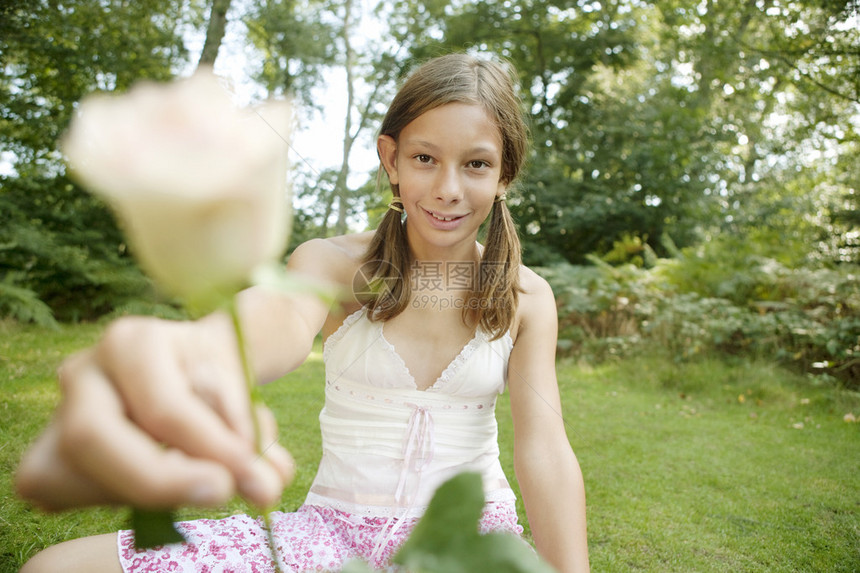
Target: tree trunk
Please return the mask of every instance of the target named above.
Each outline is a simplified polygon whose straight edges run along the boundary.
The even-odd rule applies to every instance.
[[[205,41],[197,66],[204,65],[214,65],[220,47],[225,33],[227,20],[226,16],[231,4],[231,0],[212,0],[212,4]]]
[[[349,170],[349,159],[355,136],[352,132],[352,111],[355,105],[354,84],[355,80],[353,72],[354,60],[354,55],[350,39],[352,26],[352,0],[347,0],[344,4],[343,37],[344,43],[347,98],[347,106],[344,131],[342,162],[335,188],[338,200],[338,216],[335,228],[336,234],[344,234],[347,230],[347,219],[349,211],[348,197],[349,191],[347,185]]]

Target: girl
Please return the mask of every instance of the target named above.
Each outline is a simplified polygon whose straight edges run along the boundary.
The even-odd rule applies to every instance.
[[[527,134],[511,75],[498,63],[455,54],[431,60],[412,74],[395,97],[381,127],[377,151],[395,196],[376,232],[313,240],[299,246],[289,259],[289,268],[321,282],[354,288],[356,299],[331,310],[313,296],[288,296],[249,288],[240,298],[241,315],[260,378],[273,379],[297,367],[306,358],[319,331],[325,336],[326,398],[320,417],[324,452],[305,504],[295,513],[271,515],[277,550],[284,571],[335,570],[355,556],[383,569],[409,533],[438,485],[461,470],[481,473],[487,498],[480,529],[519,533],[513,495],[498,460],[495,396],[509,388],[514,426],[514,464],[537,549],[560,572],[588,571],[584,490],[580,468],[565,436],[555,372],[556,308],[549,285],[519,262],[519,243],[504,198],[526,158]],[[111,501],[159,507],[183,504],[218,505],[237,492],[261,506],[274,502],[293,473],[289,454],[274,444],[260,461],[253,453],[247,400],[229,320],[218,313],[195,323],[172,323],[142,317],[115,322],[98,346],[66,361],[59,375],[65,399],[54,420],[23,460],[17,480],[21,494],[49,509]],[[23,571],[266,570],[269,565],[264,532],[248,515],[179,524],[190,543],[136,553],[130,532],[80,539],[49,548],[32,559]],[[477,243],[479,227],[489,218],[486,245]]]

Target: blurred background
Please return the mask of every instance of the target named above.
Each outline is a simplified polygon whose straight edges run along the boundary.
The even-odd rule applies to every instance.
[[[295,212],[291,247],[308,238],[372,228],[385,208],[388,190],[378,187],[373,137],[399,79],[418,61],[453,50],[501,55],[517,67],[534,146],[526,171],[508,202],[523,237],[525,261],[551,281],[559,303],[560,352],[596,362],[660,346],[677,361],[703,354],[767,356],[800,371],[856,389],[860,386],[860,16],[857,0],[556,0],[455,1],[287,0],[21,0],[0,2],[0,318],[42,324],[101,320],[131,312],[180,315],[178,308],[158,294],[136,266],[108,209],[69,178],[57,143],[82,97],[94,91],[123,92],[139,79],[165,80],[189,74],[199,65],[213,65],[243,105],[274,96],[296,101],[298,126],[291,144]]]

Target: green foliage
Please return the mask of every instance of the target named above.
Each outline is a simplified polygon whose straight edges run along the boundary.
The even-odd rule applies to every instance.
[[[840,198],[857,191],[858,137],[855,118],[860,100],[860,56],[854,48],[860,41],[860,31],[849,23],[849,12],[837,3],[805,1],[763,9],[756,3],[677,0],[632,3],[621,0],[578,5],[553,0],[503,2],[421,3],[393,24],[395,32],[414,39],[412,54],[423,58],[452,48],[495,52],[508,58],[517,66],[532,127],[535,150],[519,196],[508,201],[524,235],[525,261],[532,265],[547,265],[562,259],[580,265],[590,253],[605,254],[626,235],[648,237],[651,249],[665,256],[660,238],[667,230],[681,247],[695,245],[715,229],[734,229],[739,222],[760,223],[774,203],[786,236],[792,236],[791,247],[827,260],[844,260],[845,243],[851,243],[851,227],[828,220],[829,212],[845,213]]]
[[[22,278],[21,273],[15,273],[9,272],[0,283],[0,316],[10,317],[21,322],[31,322],[43,326],[56,326],[56,322],[50,307],[40,300],[35,292],[27,288],[15,286]]]
[[[613,243],[612,249],[600,258],[607,263],[616,265],[628,263],[640,267],[646,266],[646,261],[650,266],[656,258],[656,255],[647,243],[647,237],[643,238],[629,233],[624,233],[621,238]]]
[[[425,514],[416,526],[409,538],[393,558],[393,562],[417,573],[527,572],[538,573],[549,573],[551,569],[538,560],[534,552],[519,539],[508,534],[496,533],[478,534],[478,525],[484,505],[484,495],[480,475],[471,473],[462,473],[443,483],[435,493]]]
[[[147,549],[171,543],[181,543],[186,541],[185,537],[178,531],[174,525],[175,516],[173,512],[146,510],[134,507],[131,514],[130,527],[135,531],[134,540],[135,548],[139,550]]]
[[[50,311],[57,320],[78,320],[96,317],[132,300],[152,298],[150,286],[125,253],[125,246],[106,207],[66,179],[57,142],[75,112],[78,100],[95,90],[124,90],[142,77],[157,80],[169,79],[185,55],[180,31],[184,22],[181,6],[169,0],[149,0],[134,2],[74,0],[60,4],[43,0],[30,0],[4,7],[0,37],[0,145],[5,172],[0,179],[0,276],[5,287],[0,294],[0,315],[45,322]],[[44,304],[36,306],[34,297]]]
[[[844,265],[835,268],[793,269],[741,247],[738,241],[719,241],[706,250],[686,251],[681,259],[659,260],[654,268],[646,269],[629,264],[615,268],[592,256],[593,266],[558,265],[540,270],[553,287],[558,301],[561,351],[599,362],[611,357],[627,356],[643,348],[661,347],[678,361],[712,353],[763,355],[808,371],[837,378],[852,387],[860,389],[860,268]]]
[[[317,110],[314,88],[329,69],[352,61],[357,98],[350,133],[356,135],[375,123],[397,79],[415,62],[450,50],[493,51],[516,65],[535,147],[519,189],[507,201],[522,232],[526,264],[547,266],[566,261],[583,265],[593,253],[613,263],[650,264],[625,251],[633,239],[663,258],[670,254],[661,238],[668,232],[681,248],[701,246],[720,233],[750,237],[772,248],[757,254],[792,268],[859,261],[857,206],[860,183],[860,141],[856,119],[860,97],[859,30],[849,25],[850,10],[845,3],[808,0],[769,6],[735,0],[720,2],[667,0],[633,3],[623,0],[577,5],[556,0],[496,2],[379,2],[373,9],[388,26],[377,41],[346,48],[350,3],[250,1],[238,7],[248,43],[260,55],[261,67],[250,73],[264,92],[296,95],[301,114]],[[95,90],[123,91],[140,78],[163,80],[187,66],[186,31],[203,29],[206,3],[201,0],[71,1],[24,0],[0,5],[0,157],[4,172],[0,196],[0,247],[14,243],[16,248],[0,250],[0,269],[16,272],[15,285],[33,293],[62,320],[91,316],[129,304],[141,287],[112,231],[103,207],[67,189],[57,142],[83,96]],[[330,232],[327,217],[339,211],[338,221],[373,220],[380,203],[370,187],[345,191],[346,172],[296,176],[304,211],[297,216],[296,240]],[[25,314],[21,290],[2,303]],[[744,292],[756,288],[753,283],[736,285]],[[735,301],[742,296],[723,281]]]
[[[566,263],[535,269],[550,282],[557,300],[559,319],[559,348],[563,354],[574,354],[597,362],[627,354],[642,341],[640,323],[654,311],[654,302],[649,284],[645,281],[646,271],[632,265],[613,267],[593,256],[594,266],[576,266]]]
[[[27,0],[10,9],[0,39],[1,66],[0,73],[0,141],[4,150],[13,152],[16,171],[21,175],[57,168],[59,158],[55,144],[76,110],[76,102],[94,90],[124,90],[140,78],[166,79],[172,76],[173,68],[184,54],[181,33],[183,19],[179,4],[170,0],[144,0],[140,2],[71,0],[58,3],[45,0]]]
[[[324,67],[335,60],[335,39],[338,33],[334,26],[325,19],[319,17],[319,13],[325,9],[325,3],[314,0],[306,2],[249,2],[249,9],[243,20],[247,28],[249,43],[258,49],[262,56],[262,67],[257,74],[257,79],[266,89],[269,94],[297,96],[312,106],[311,90],[319,81]]]
[[[6,289],[0,294],[0,307],[5,315],[23,319],[24,290],[31,293],[59,320],[78,320],[95,318],[134,300],[155,299],[150,284],[127,254],[124,241],[111,214],[102,203],[73,184],[63,176],[47,177],[0,179],[0,217],[5,223],[0,229],[0,272],[6,277],[2,283],[23,290],[13,291]],[[34,313],[36,307],[28,303],[30,319],[44,321],[44,312]]]
[[[535,148],[519,190],[510,194],[509,204],[522,232],[528,265],[587,264],[591,253],[614,265],[653,266],[652,254],[668,257],[676,250],[660,238],[670,232],[684,258],[647,272],[627,268],[575,280],[564,304],[588,308],[585,315],[566,314],[563,322],[571,349],[586,344],[610,355],[623,351],[645,333],[636,322],[654,321],[654,308],[674,317],[701,311],[727,323],[707,326],[722,349],[728,340],[748,340],[725,334],[738,320],[749,335],[792,339],[790,355],[805,363],[852,370],[854,304],[821,304],[807,281],[824,281],[852,301],[851,281],[822,275],[829,262],[858,262],[858,199],[860,143],[855,116],[860,102],[858,31],[847,23],[851,12],[844,3],[807,0],[767,8],[734,0],[719,3],[672,0],[637,3],[615,0],[575,7],[557,0],[453,3],[442,1],[380,3],[374,9],[390,27],[379,41],[357,49],[353,59],[368,96],[361,123],[379,117],[378,103],[412,62],[453,49],[498,53],[517,65]],[[0,314],[45,323],[139,310],[172,313],[155,297],[129,258],[107,210],[66,180],[56,144],[82,97],[93,90],[123,91],[139,78],[167,79],[188,62],[183,32],[203,27],[204,3],[157,0],[99,2],[30,0],[0,5],[0,149],[6,165],[0,189]],[[348,4],[252,2],[242,6],[247,42],[261,53],[262,67],[252,74],[267,92],[295,94],[306,109],[314,109],[312,90],[328,65],[341,65]],[[299,181],[307,208],[297,216],[296,241],[328,232],[329,196],[343,174],[327,173]],[[352,194],[348,215],[364,213],[371,222],[384,203],[369,186]],[[676,307],[652,293],[657,284],[684,295]],[[760,342],[731,348],[777,348]],[[644,286],[633,279],[638,273],[649,277]]]

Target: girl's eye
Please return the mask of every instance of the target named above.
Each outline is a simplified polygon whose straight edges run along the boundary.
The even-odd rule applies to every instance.
[[[433,160],[432,159],[429,155],[424,154],[420,154],[415,156],[415,159],[421,163],[429,163]]]
[[[485,161],[479,160],[473,160],[469,162],[468,161],[467,166],[474,169],[479,169],[483,168],[488,167],[488,165]]]

